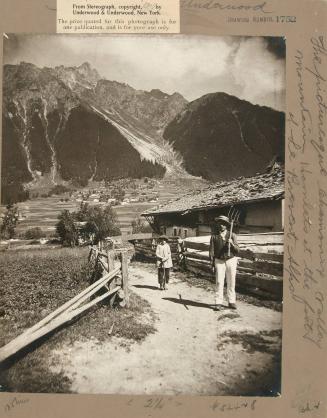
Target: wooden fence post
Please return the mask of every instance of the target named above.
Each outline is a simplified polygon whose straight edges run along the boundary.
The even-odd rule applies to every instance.
[[[122,287],[124,291],[124,294],[126,306],[127,308],[129,305],[129,297],[128,278],[128,256],[127,252],[122,252],[121,255],[121,260],[122,280]]]
[[[108,269],[108,273],[109,272],[114,269],[114,258],[115,256],[114,251],[111,250],[107,250]]]
[[[112,250],[107,250],[107,258],[108,272],[112,271],[114,269],[115,257],[115,252]],[[114,293],[109,300],[109,304],[111,308],[113,307],[117,294],[118,293]],[[117,286],[117,279],[115,279],[111,282],[110,286],[110,290]]]

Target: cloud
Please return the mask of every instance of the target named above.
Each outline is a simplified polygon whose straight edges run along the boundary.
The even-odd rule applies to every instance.
[[[236,84],[240,86],[240,92],[239,97],[244,98],[254,103],[265,104],[261,103],[263,97],[267,97],[272,96],[271,102],[266,104],[275,107],[279,107],[282,105],[277,101],[284,97],[283,93],[285,89],[285,61],[277,58],[266,48],[264,40],[260,38],[246,38],[240,45],[235,56],[230,70],[233,75]],[[273,100],[277,103],[272,103]]]
[[[285,83],[285,61],[276,50],[280,45],[277,38],[267,39],[260,37],[247,38],[241,37],[229,37],[170,35],[161,36],[157,35],[98,35],[94,36],[76,35],[9,35],[10,40],[4,39],[5,49],[5,62],[16,63],[23,61],[32,62],[40,67],[61,65],[76,66],[88,60],[104,78],[126,83],[137,89],[147,90],[158,88],[170,94],[177,91],[184,95],[189,101],[208,93],[222,91],[259,104],[271,106],[280,109],[284,109]]]

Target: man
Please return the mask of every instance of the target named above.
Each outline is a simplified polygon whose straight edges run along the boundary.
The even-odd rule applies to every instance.
[[[239,251],[236,235],[234,233],[230,234],[229,227],[230,229],[230,222],[228,217],[222,215],[214,219],[217,226],[217,231],[211,236],[209,252],[210,259],[215,270],[216,282],[216,305],[215,310],[221,310],[223,307],[223,296],[225,276],[226,274],[227,286],[227,297],[230,309],[236,309],[236,300],[235,285],[237,262],[237,255]]]
[[[169,281],[170,268],[173,267],[170,247],[168,243],[168,239],[165,235],[159,236],[159,242],[156,249],[157,264],[158,270],[158,279],[160,287],[160,290],[165,290],[167,289],[166,285]]]

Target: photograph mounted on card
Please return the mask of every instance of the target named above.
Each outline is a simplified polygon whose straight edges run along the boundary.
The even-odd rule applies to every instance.
[[[0,410],[14,418],[31,418],[41,414],[47,418],[121,415],[127,418],[238,415],[244,418],[326,416],[326,294],[327,249],[326,122],[326,2],[313,0],[224,1],[198,0],[165,1],[39,0],[2,0],[0,53],[1,127],[0,291]]]
[[[278,396],[281,392],[281,361],[284,205],[285,119],[285,39],[281,37],[253,37],[185,35],[32,35],[7,33],[4,42],[2,188],[3,218],[2,229],[5,297],[2,304],[6,317],[0,360],[6,367],[0,384],[8,391],[31,391],[127,394],[241,395]],[[205,60],[209,63],[204,68],[197,65]],[[120,379],[108,378],[119,373]]]

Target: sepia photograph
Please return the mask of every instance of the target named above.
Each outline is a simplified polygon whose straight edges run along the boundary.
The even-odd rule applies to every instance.
[[[149,395],[281,396],[285,171],[286,39],[282,37],[254,36],[162,35],[76,35],[3,33],[2,129],[0,236],[0,392]]]

